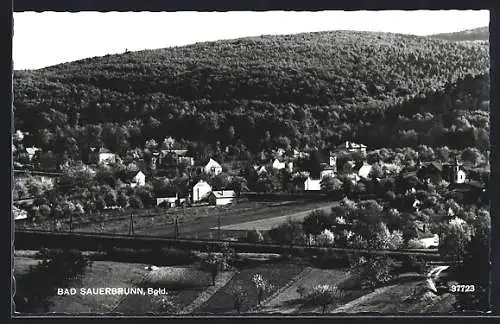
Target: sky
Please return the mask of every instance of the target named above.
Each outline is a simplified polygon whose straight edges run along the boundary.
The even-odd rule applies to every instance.
[[[423,36],[432,34],[453,32],[480,27],[489,26],[489,10],[463,10],[431,11],[421,10],[419,11],[335,11],[301,12],[270,11],[264,12],[110,12],[106,13],[94,12],[79,12],[75,13],[63,12],[28,12],[14,13],[13,62],[15,70],[40,68],[81,59],[109,54],[123,53],[126,49],[133,51],[187,45],[192,43],[253,36],[339,30],[390,32]]]

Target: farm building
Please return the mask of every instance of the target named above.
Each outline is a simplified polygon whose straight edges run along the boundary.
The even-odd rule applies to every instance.
[[[313,179],[310,177],[309,177],[305,180],[304,185],[304,190],[309,191],[317,191],[321,190],[321,180],[319,179]]]
[[[235,191],[231,190],[218,190],[210,193],[209,198],[209,200],[210,204],[219,206],[220,205],[226,205],[232,203],[236,197],[236,195]]]
[[[171,208],[185,204],[186,202],[189,198],[183,197],[181,198],[177,193],[175,196],[171,197],[167,197],[157,198],[156,201],[156,206],[159,207],[167,208]]]
[[[178,197],[177,195],[173,197],[167,197],[157,198],[156,201],[156,206],[159,207],[170,208],[175,207],[178,199]]]
[[[208,162],[204,167],[204,171],[206,174],[215,175],[213,176],[220,174],[222,171],[222,167],[219,163],[214,160],[210,158],[210,159]]]
[[[202,200],[208,197],[208,196],[212,190],[212,187],[206,182],[202,180],[201,179],[198,183],[193,186],[193,192],[192,196],[193,198],[193,202],[197,202]]]

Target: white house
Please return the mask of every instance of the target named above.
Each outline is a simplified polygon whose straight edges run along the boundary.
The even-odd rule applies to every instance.
[[[312,179],[309,177],[305,180],[304,185],[304,190],[309,191],[317,191],[321,190],[321,180],[319,179]]]
[[[358,172],[359,177],[365,179],[369,179],[369,176],[372,170],[372,165],[365,163],[361,166],[361,167]]]
[[[13,206],[12,209],[12,211],[14,218],[15,221],[22,221],[28,218],[28,214],[27,211],[21,209],[15,206]]]
[[[26,151],[28,155],[29,160],[31,161],[36,154],[36,153],[42,149],[38,148],[37,148],[33,146],[31,147],[26,148]]]
[[[116,163],[116,154],[111,152],[108,150],[104,148],[100,148],[98,152],[98,156],[97,163],[100,164],[109,164]]]
[[[363,154],[367,154],[366,153],[367,146],[363,144],[360,144],[348,141],[346,141],[336,147],[336,151],[352,153],[357,152],[359,152]]]
[[[193,192],[192,196],[193,198],[193,202],[197,202],[201,200],[206,198],[210,193],[212,191],[212,187],[206,182],[202,180],[201,179],[198,183],[193,186]]]
[[[206,174],[217,175],[221,173],[222,171],[222,167],[219,163],[214,160],[210,158],[209,162],[204,166],[204,171]]]
[[[276,158],[273,162],[272,167],[273,169],[278,170],[284,169],[286,166],[287,165],[283,162],[281,162],[277,159]]]
[[[146,182],[145,180],[146,176],[145,175],[142,171],[138,171],[132,179],[131,183],[131,187],[142,186],[144,186]]]
[[[218,190],[210,193],[209,200],[210,203],[217,206],[224,205],[226,205],[232,203],[236,197],[236,195],[235,191],[231,190]]]

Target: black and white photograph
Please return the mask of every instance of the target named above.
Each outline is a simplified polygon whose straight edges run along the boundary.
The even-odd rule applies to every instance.
[[[491,311],[490,126],[490,12],[486,10],[415,10],[355,11],[326,11],[13,12],[12,233],[13,317],[94,315],[190,317],[225,316],[341,316],[367,313],[379,315],[487,313]]]

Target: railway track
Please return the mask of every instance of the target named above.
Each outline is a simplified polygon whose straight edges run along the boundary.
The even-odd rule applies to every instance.
[[[109,233],[63,232],[58,232],[34,230],[25,230],[17,229],[15,233],[15,240],[14,244],[16,249],[37,249],[41,247],[52,248],[74,248],[92,251],[104,251],[114,247],[136,249],[154,249],[168,247],[190,250],[204,251],[209,250],[216,252],[220,250],[223,243],[227,244],[237,252],[258,253],[272,253],[298,255],[319,256],[329,253],[345,256],[349,254],[366,255],[388,255],[397,259],[410,256],[420,257],[429,260],[444,261],[436,249],[403,249],[399,250],[389,249],[366,249],[284,245],[261,243],[252,243],[205,239],[177,239],[158,236],[128,235]]]

